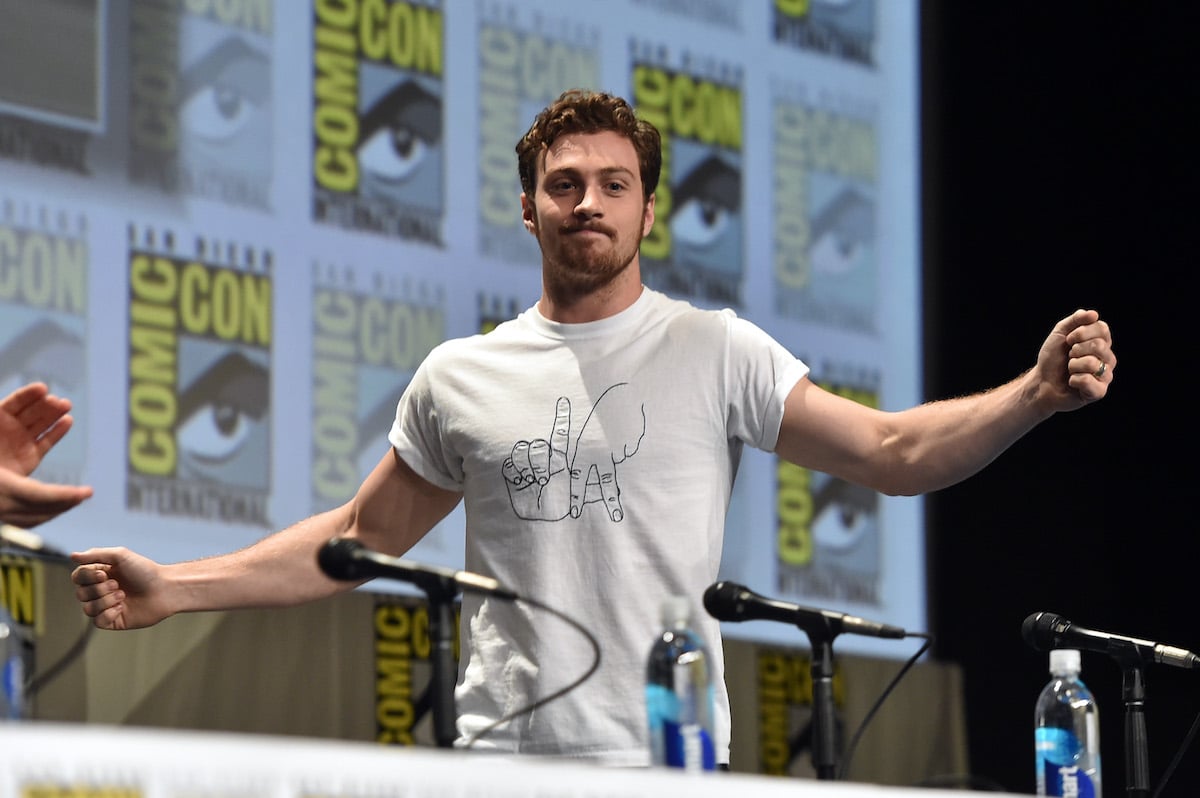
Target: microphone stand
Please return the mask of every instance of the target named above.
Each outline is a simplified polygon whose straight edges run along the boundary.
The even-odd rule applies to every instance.
[[[436,747],[451,748],[457,736],[457,714],[454,692],[457,680],[457,664],[454,657],[453,645],[454,631],[453,601],[458,591],[453,581],[433,578],[421,582],[419,586],[424,590],[429,601],[429,615],[432,671],[429,689],[431,697],[433,730]]]
[[[1122,691],[1125,708],[1124,730],[1126,782],[1126,793],[1129,798],[1145,798],[1150,795],[1148,744],[1144,711],[1145,705],[1145,681],[1142,666],[1142,658],[1135,645],[1126,645],[1121,641],[1112,641],[1110,651],[1122,668]]]
[[[317,551],[317,565],[330,578],[342,580],[361,580],[380,577],[398,578],[411,583],[424,591],[429,603],[429,630],[431,642],[431,680],[421,700],[428,698],[436,746],[446,748],[452,747],[457,737],[457,714],[454,695],[458,670],[454,655],[454,637],[456,628],[453,611],[453,600],[462,589],[476,590],[513,599],[515,594],[502,589],[495,580],[442,568],[414,567],[392,557],[367,550],[355,539],[334,537]]]
[[[833,690],[834,669],[832,643],[837,633],[831,626],[827,618],[809,623],[797,623],[798,627],[807,633],[812,650],[811,675],[813,688],[812,747],[812,759],[818,780],[835,780],[837,771],[837,743],[835,706]]]
[[[815,639],[810,633],[810,640],[813,649],[811,668],[813,688],[813,762],[818,780],[832,780],[836,779],[837,763],[836,722],[833,689],[833,672],[832,639]]]

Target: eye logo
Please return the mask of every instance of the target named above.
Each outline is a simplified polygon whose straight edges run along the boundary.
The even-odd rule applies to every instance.
[[[726,303],[740,304],[743,269],[741,207],[741,173],[726,158],[692,142],[677,141],[675,161],[683,162],[685,154],[702,155],[686,172],[674,190],[673,203],[668,215],[671,244],[671,264],[667,269],[668,285],[672,288]]]
[[[875,216],[874,202],[854,187],[845,187],[815,217],[812,227],[813,240],[809,250],[813,272],[832,276],[845,275],[864,265],[868,257],[868,250],[874,238]]]
[[[131,45],[130,152],[130,177],[136,182],[175,194],[216,199],[225,203],[265,209],[270,206],[273,162],[271,58],[266,37],[231,32],[223,25],[182,12],[157,18],[152,13],[135,25]]]
[[[269,59],[237,37],[229,37],[189,67],[182,75],[183,99],[180,114],[183,130],[214,149],[233,145],[239,135],[256,138],[261,146],[266,146],[269,133],[266,117],[271,96]]]
[[[710,155],[689,172],[678,185],[670,222],[673,240],[679,245],[703,249],[710,247],[727,234],[741,208],[741,174],[718,156]]]
[[[357,152],[362,178],[360,190],[364,195],[393,199],[414,204],[441,207],[440,152],[442,136],[442,110],[440,98],[425,89],[416,80],[406,80],[396,85],[368,107],[361,120],[359,142]]]
[[[871,490],[831,477],[813,494],[813,537],[815,546],[827,553],[840,552],[850,554],[874,530],[878,504],[878,495]]]
[[[28,382],[41,381],[48,385],[52,394],[73,395],[85,371],[85,349],[82,337],[51,318],[42,318],[35,321],[0,347],[0,395],[5,395]],[[6,314],[11,314],[14,310],[6,310]]]
[[[241,456],[259,457],[261,452],[246,450],[253,434],[263,429],[269,404],[269,371],[237,350],[227,353],[212,364],[184,389],[179,396],[179,423],[177,438],[179,446],[181,475],[189,470],[202,477],[235,483],[242,475],[234,472]]]

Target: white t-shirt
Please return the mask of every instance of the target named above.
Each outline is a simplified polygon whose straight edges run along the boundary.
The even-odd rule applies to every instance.
[[[618,766],[649,763],[644,692],[646,658],[659,630],[659,605],[666,595],[683,594],[693,599],[693,624],[713,653],[718,721],[714,732],[718,761],[728,761],[729,717],[719,626],[700,606],[704,590],[717,579],[726,514],[743,443],[771,452],[775,446],[786,396],[809,369],[765,332],[729,311],[705,311],[646,288],[636,303],[616,316],[585,324],[551,323],[534,307],[487,334],[443,342],[424,361],[400,401],[389,440],[417,473],[438,486],[465,494],[466,569],[493,577],[518,594],[548,605],[580,623],[599,639],[602,655],[599,671],[573,691],[482,736],[476,745],[514,752],[584,757]],[[580,633],[553,615],[522,604],[465,594],[462,617],[462,654],[456,698],[463,738],[580,677],[592,664],[593,650]]]

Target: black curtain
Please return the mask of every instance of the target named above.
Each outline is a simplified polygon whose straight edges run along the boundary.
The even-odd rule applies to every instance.
[[[1191,279],[1197,258],[1197,183],[1200,58],[1194,3],[929,1],[922,4],[923,154],[927,397],[940,398],[988,388],[1028,368],[1054,322],[1078,307],[1097,307],[1112,326],[1120,364],[1109,397],[1099,404],[1053,418],[1030,433],[977,477],[928,497],[931,623],[938,657],[961,663],[965,676],[972,776],[976,783],[1028,794],[1034,790],[1032,723],[1034,699],[1047,677],[1048,655],[1028,648],[1019,635],[1023,619],[1037,610],[1052,611],[1085,626],[1200,650],[1200,624],[1195,608],[1197,526],[1192,511],[1198,325]],[[1200,711],[1200,673],[1151,664],[1145,668],[1151,786],[1156,788]],[[1109,796],[1126,793],[1122,671],[1107,654],[1083,654],[1083,677],[1100,704],[1104,787]],[[1200,795],[1200,744],[1193,744],[1162,795]]]

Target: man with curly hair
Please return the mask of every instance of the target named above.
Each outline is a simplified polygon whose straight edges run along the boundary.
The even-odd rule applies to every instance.
[[[975,473],[1042,420],[1103,398],[1116,365],[1108,327],[1095,310],[1077,310],[1053,325],[1031,369],[992,391],[892,412],[873,409],[825,391],[809,378],[809,368],[778,342],[733,312],[698,309],[642,285],[638,246],[653,224],[661,158],[659,133],[618,96],[571,90],[542,111],[517,147],[523,220],[542,252],[542,294],[528,310],[485,335],[443,342],[426,358],[398,403],[388,451],[347,504],[300,522],[238,552],[182,564],[159,564],[120,547],[78,552],[73,579],[85,612],[103,629],[143,628],[180,612],[298,604],[349,589],[320,572],[315,554],[332,537],[352,538],[371,550],[403,555],[460,502],[466,503],[466,566],[576,620],[598,635],[603,656],[598,671],[580,687],[528,714],[519,711],[588,669],[592,655],[569,628],[528,606],[470,593],[463,598],[458,702],[460,739],[502,751],[567,756],[629,767],[650,761],[643,692],[645,658],[658,626],[656,607],[667,596],[684,594],[696,604],[717,575],[733,481],[744,445],[886,494],[918,494],[951,485]],[[716,755],[728,762],[729,714],[717,622],[696,612],[697,625],[714,650],[717,696]]]

